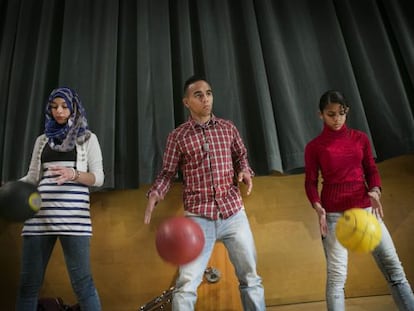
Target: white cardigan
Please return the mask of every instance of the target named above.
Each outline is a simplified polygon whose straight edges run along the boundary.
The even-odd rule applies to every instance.
[[[93,186],[97,187],[102,186],[104,181],[103,160],[101,151],[97,136],[93,133],[91,133],[91,137],[84,143],[82,145],[76,144],[77,157],[76,164],[76,169],[82,172],[89,172],[95,174],[95,182]],[[41,134],[36,140],[33,151],[28,173],[22,178],[20,180],[37,185],[39,183],[41,176],[41,154],[48,140],[45,134]]]

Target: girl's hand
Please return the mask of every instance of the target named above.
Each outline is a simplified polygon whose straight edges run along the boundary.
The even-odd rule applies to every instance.
[[[58,175],[55,179],[56,182],[59,186],[67,181],[72,181],[76,179],[76,172],[74,168],[72,168],[61,166],[52,166],[48,168],[51,172],[54,175]]]
[[[321,237],[324,238],[327,236],[328,232],[328,230],[326,218],[326,213],[325,209],[321,206],[321,204],[317,202],[318,203],[314,203],[313,206],[315,210],[318,215],[319,224],[320,228]]]
[[[378,219],[382,219],[384,216],[382,205],[380,199],[380,193],[376,191],[369,191],[368,194],[370,198],[372,208],[372,212],[377,218]]]

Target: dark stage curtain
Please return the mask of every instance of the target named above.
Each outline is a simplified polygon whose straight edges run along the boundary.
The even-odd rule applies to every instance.
[[[27,172],[35,137],[43,132],[44,110],[48,94],[54,87],[66,85],[77,90],[86,109],[90,127],[97,135],[103,151],[106,180],[104,189],[135,188],[151,182],[160,168],[167,133],[188,118],[181,101],[183,81],[194,73],[204,74],[211,82],[214,93],[214,113],[235,123],[247,145],[251,164],[257,175],[266,175],[274,173],[291,174],[303,171],[303,152],[306,143],[320,132],[322,125],[317,109],[319,97],[327,89],[338,89],[346,95],[351,105],[349,125],[367,132],[372,140],[374,150],[378,161],[414,152],[414,10],[413,0],[122,0],[0,0],[0,152],[2,181],[15,180]]]

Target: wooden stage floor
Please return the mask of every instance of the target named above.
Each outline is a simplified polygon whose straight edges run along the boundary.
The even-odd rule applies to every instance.
[[[390,295],[383,295],[381,296],[375,296],[355,298],[348,298],[346,301],[346,310],[349,311],[398,311]],[[286,305],[280,306],[267,306],[267,311],[322,311],[326,310],[326,306],[324,301],[320,301],[322,302],[317,302],[297,304]]]

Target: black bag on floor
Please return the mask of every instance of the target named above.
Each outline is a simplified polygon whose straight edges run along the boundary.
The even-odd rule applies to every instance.
[[[46,297],[48,298],[40,298],[38,301],[38,306],[37,311],[66,311],[67,309],[64,303],[63,302],[62,298],[58,297],[54,297],[52,298]]]
[[[45,298],[41,298],[38,300],[38,304],[37,311],[81,311],[80,308],[79,304],[76,304],[72,306],[66,305],[61,297],[56,297],[50,298],[52,297],[47,297]]]

